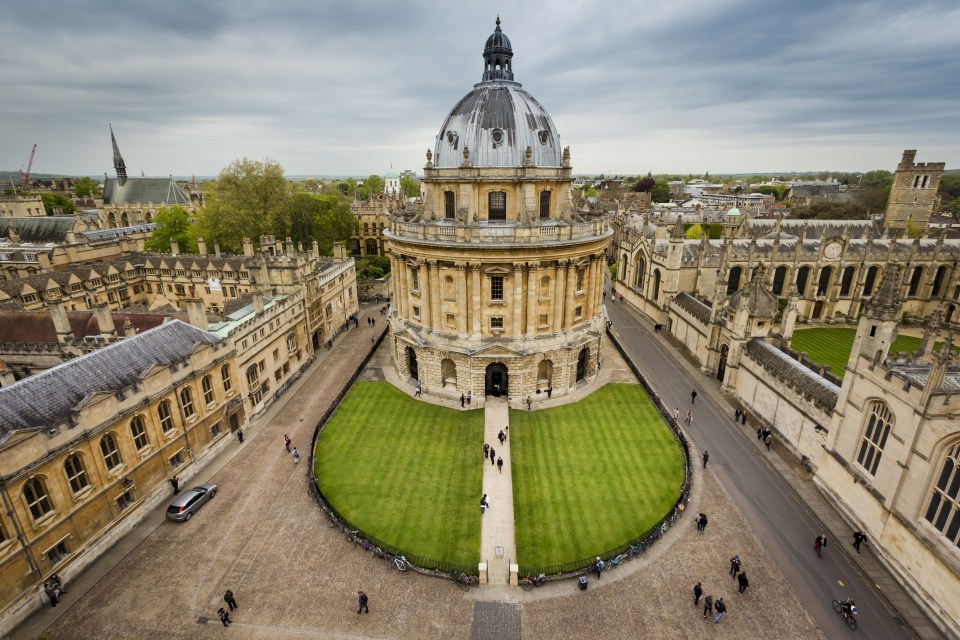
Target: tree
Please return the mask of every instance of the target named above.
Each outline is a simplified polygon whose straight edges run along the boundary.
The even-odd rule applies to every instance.
[[[78,197],[83,198],[94,196],[99,196],[101,192],[99,185],[91,177],[80,177],[74,184],[73,189],[74,194]]]
[[[243,237],[255,239],[264,234],[271,233],[284,238],[290,230],[289,212],[292,190],[290,183],[284,178],[282,165],[269,159],[262,162],[244,158],[234,162],[221,171],[217,179],[205,189],[206,205],[200,215],[198,222],[199,233],[209,242],[219,243],[224,251],[237,253],[241,250]]]
[[[761,185],[753,189],[756,193],[760,193],[766,195],[773,195],[777,201],[782,201],[789,188],[785,185],[780,185],[776,186],[770,185]]]
[[[648,176],[637,181],[633,188],[633,192],[650,192],[656,183],[656,179]]]
[[[698,239],[702,238],[704,230],[701,224],[693,224],[686,230],[685,235],[685,239]]]
[[[946,202],[960,198],[960,173],[945,173],[941,178],[938,189],[942,202]]]
[[[669,202],[670,198],[670,189],[669,184],[666,180],[661,178],[662,179],[657,179],[650,191],[651,195],[651,200],[654,202]]]
[[[46,215],[73,215],[76,208],[72,200],[64,195],[56,193],[44,193],[40,194],[44,207]],[[55,206],[62,208],[58,213],[54,211]]]
[[[408,197],[419,197],[420,193],[420,184],[415,178],[405,175],[400,178],[400,183],[401,191]]]
[[[363,186],[367,192],[367,199],[378,195],[384,192],[385,182],[381,176],[377,175],[370,175],[364,182]]]
[[[158,225],[144,245],[145,250],[158,253],[169,253],[171,249],[171,240],[176,240],[180,251],[186,253],[192,253],[196,251],[195,237],[191,238],[190,231],[191,222],[185,210],[178,205],[171,208],[161,207],[152,220]]]
[[[791,218],[804,219],[829,219],[833,220],[842,219],[865,219],[869,218],[866,208],[856,203],[818,202],[806,207],[801,207],[794,209],[791,213]]]
[[[292,196],[289,215],[290,225],[288,234],[294,241],[309,244],[316,240],[321,254],[330,256],[334,242],[346,241],[354,234],[358,225],[356,218],[350,210],[346,198],[334,189],[333,193],[311,194],[303,192],[296,193]]]

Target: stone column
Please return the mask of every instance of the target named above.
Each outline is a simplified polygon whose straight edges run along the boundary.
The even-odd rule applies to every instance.
[[[526,333],[530,336],[535,335],[537,330],[537,302],[538,272],[539,263],[528,263],[527,268],[527,312]]]
[[[456,303],[457,307],[460,311],[457,315],[457,330],[460,338],[465,338],[467,335],[467,317],[469,305],[467,304],[466,263],[456,263],[457,273],[457,296]]]
[[[470,266],[472,274],[471,279],[471,331],[473,336],[477,338],[481,337],[482,296],[481,295],[481,265],[473,262]]]
[[[394,263],[396,271],[393,275],[392,279],[393,283],[393,306],[398,316],[404,320],[408,317],[406,312],[404,303],[406,295],[405,286],[407,275],[407,271],[405,262],[400,256]]]
[[[430,271],[426,259],[417,259],[417,267],[419,279],[418,286],[420,305],[420,321],[422,326],[426,329],[431,329],[431,304],[429,292],[430,292]]]
[[[521,337],[523,332],[522,328],[523,316],[523,278],[524,264],[516,263],[513,266],[514,293],[513,308],[513,339],[518,341]]]
[[[597,253],[597,266],[593,293],[595,305],[594,304],[595,314],[603,304],[603,299],[604,277],[606,266],[606,256],[604,252]]]
[[[432,327],[435,332],[439,332],[442,330],[441,303],[440,266],[439,261],[431,261],[428,266],[430,273],[429,299],[432,313],[431,318]]]
[[[576,285],[577,266],[571,261],[567,269],[566,299],[563,305],[564,311],[564,317],[563,328],[567,329],[573,326],[574,322],[575,293]]]
[[[566,271],[569,261],[561,260],[556,263],[553,291],[553,309],[554,313],[553,332],[558,333],[562,331],[563,325],[564,295],[564,286],[566,278]]]
[[[598,270],[596,256],[592,255],[588,257],[590,260],[586,275],[584,288],[586,292],[584,308],[584,317],[587,321],[592,320],[596,306],[595,299],[595,284],[596,274]]]

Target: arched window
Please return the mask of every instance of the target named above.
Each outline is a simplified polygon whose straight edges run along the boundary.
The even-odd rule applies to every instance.
[[[551,360],[545,359],[539,362],[538,367],[538,372],[537,376],[538,382],[538,387],[542,385],[550,386],[553,374],[553,364]]]
[[[220,372],[224,390],[225,394],[230,391],[232,387],[232,381],[230,367],[228,364],[224,364],[221,368]]]
[[[444,297],[448,299],[456,299],[456,289],[455,282],[453,277],[448,275],[444,279]]]
[[[209,405],[214,403],[215,397],[212,382],[212,377],[209,375],[202,377],[201,386],[205,404]]]
[[[945,278],[946,270],[946,266],[940,266],[936,271],[932,287],[931,293],[931,297],[935,297],[939,295]]]
[[[879,267],[873,266],[868,269],[864,285],[863,294],[864,296],[868,296],[872,295],[874,288],[880,272]]]
[[[73,493],[77,493],[89,485],[82,462],[78,454],[74,454],[68,455],[64,462],[64,469]]]
[[[635,285],[637,289],[643,292],[643,286],[645,274],[645,261],[643,258],[639,258],[637,264],[637,269]]]
[[[138,451],[148,446],[149,444],[149,439],[146,430],[145,421],[142,415],[136,415],[131,421],[130,425],[131,433],[135,446]]]
[[[960,547],[960,443],[956,443],[946,452],[940,472],[932,489],[932,494],[928,508],[924,517],[947,538],[953,544]]]
[[[488,220],[493,221],[506,221],[506,193],[501,191],[496,191],[488,193]]]
[[[457,385],[457,371],[455,362],[450,359],[443,359],[441,363],[442,383],[444,387],[451,387],[455,389]]]
[[[379,254],[378,249],[377,240],[370,239],[365,242],[366,255],[371,256],[375,256]],[[376,233],[376,229],[374,228],[373,232]]]
[[[652,297],[654,302],[658,301],[661,279],[659,268],[653,271],[653,293]]]
[[[174,428],[172,414],[171,414],[169,401],[164,400],[157,406],[157,412],[161,428],[164,433],[168,432]]]
[[[827,266],[821,269],[818,281],[817,292],[817,296],[827,296],[832,275],[832,267]]]
[[[803,266],[797,271],[796,288],[798,295],[804,296],[809,276],[810,270],[810,266]]]
[[[49,499],[42,481],[35,477],[28,480],[23,487],[23,496],[34,520],[39,520],[45,515],[51,512],[53,508]]]
[[[544,276],[540,278],[539,289],[539,298],[544,299],[549,299],[551,296],[551,280],[549,276]]]
[[[841,281],[840,297],[841,296],[845,297],[850,295],[852,285],[855,275],[855,269],[853,266],[849,266],[844,269]]]
[[[893,423],[893,416],[888,407],[882,401],[873,401],[868,408],[867,420],[856,461],[871,475],[875,475],[885,446],[886,441]]]
[[[727,296],[739,290],[742,273],[742,268],[739,266],[735,266],[730,271],[728,275]]]
[[[449,190],[444,192],[444,201],[445,219],[455,219],[455,196],[454,192]]]
[[[550,210],[551,192],[545,190],[540,193],[540,204],[539,217],[542,219],[546,219],[550,218]]]
[[[195,413],[193,406],[192,393],[190,387],[185,387],[180,392],[180,399],[183,412],[185,418],[191,418]]]
[[[785,266],[780,266],[775,270],[774,274],[772,292],[778,296],[782,295],[788,268]]]
[[[913,270],[909,286],[908,296],[913,297],[917,297],[923,274],[923,267],[917,266]]]
[[[108,433],[100,440],[100,446],[106,467],[110,471],[121,464],[121,458],[114,435]]]
[[[628,258],[627,254],[624,253],[618,266],[617,267],[617,278],[622,282],[627,282]]]

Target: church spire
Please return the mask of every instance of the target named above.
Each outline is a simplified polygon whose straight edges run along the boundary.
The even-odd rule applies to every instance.
[[[483,54],[485,65],[482,82],[501,80],[513,81],[512,62],[512,46],[507,36],[501,31],[499,15],[496,20],[496,27],[494,33],[490,35],[486,42]]]
[[[113,161],[117,176],[118,185],[122,187],[125,183],[127,178],[125,163],[120,153],[118,145],[111,124],[110,127],[111,140],[113,149]]]

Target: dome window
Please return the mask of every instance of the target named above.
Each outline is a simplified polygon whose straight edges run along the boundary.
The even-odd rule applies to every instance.
[[[499,147],[503,142],[504,138],[504,134],[503,130],[498,128],[493,130],[492,134],[492,138],[494,147]]]
[[[545,145],[549,143],[550,139],[550,134],[548,130],[541,130],[538,134],[539,139],[541,144]]]
[[[455,148],[457,148],[458,135],[452,131],[446,131],[446,138],[448,143]]]

